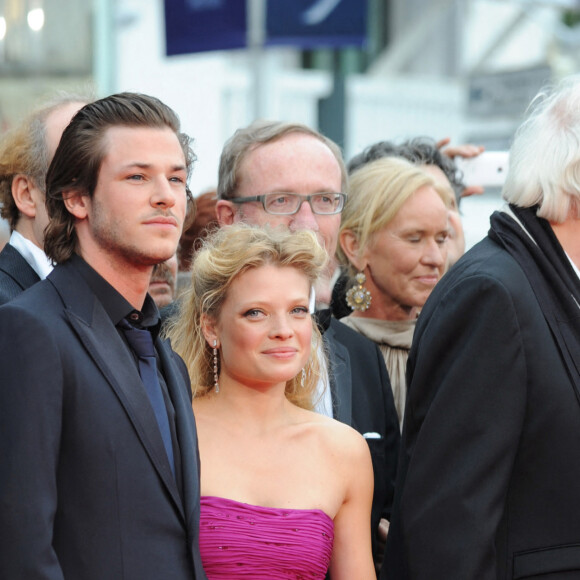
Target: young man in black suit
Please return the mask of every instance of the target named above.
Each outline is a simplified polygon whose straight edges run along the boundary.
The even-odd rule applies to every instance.
[[[464,255],[436,286],[418,320],[408,364],[408,392],[394,510],[387,546],[382,578],[390,580],[415,579],[564,579],[580,577],[580,519],[576,513],[580,500],[580,190],[578,178],[580,162],[580,79],[573,77],[552,93],[536,100],[530,116],[518,130],[510,152],[510,166],[502,196],[510,204],[492,215],[489,236]]]
[[[158,335],[160,316],[147,290],[154,265],[175,254],[188,204],[187,181],[193,160],[188,137],[180,132],[177,115],[160,101],[145,95],[125,93],[104,98],[82,107],[65,130],[47,174],[47,207],[50,220],[44,239],[46,255],[58,264],[48,277],[0,308],[0,458],[0,538],[0,578],[188,580],[205,578],[199,558],[199,464],[189,382],[183,362]],[[137,342],[144,341],[146,353]]]
[[[346,171],[340,150],[335,143],[305,125],[265,121],[238,130],[225,145],[220,160],[218,187],[217,217],[221,226],[240,221],[255,224],[283,225],[291,230],[308,229],[315,231],[330,258],[334,258],[347,182]],[[323,398],[316,410],[352,426],[365,436],[371,452],[375,479],[371,526],[373,546],[376,555],[385,535],[391,508],[399,442],[399,427],[389,380],[382,356],[375,344],[340,323],[326,311],[317,314],[329,360],[329,369],[325,378],[329,388],[322,392]]]
[[[44,230],[48,222],[48,218],[45,206],[45,179],[48,168],[64,129],[72,117],[89,100],[80,95],[66,94],[61,95],[37,108],[18,125],[6,134],[0,142],[0,205],[2,217],[8,221],[11,231],[10,241],[0,253],[0,305],[5,303],[49,274],[53,266],[44,253],[43,248]]]

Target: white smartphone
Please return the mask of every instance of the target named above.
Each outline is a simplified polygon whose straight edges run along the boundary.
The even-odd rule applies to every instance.
[[[505,151],[486,151],[475,157],[469,158],[455,157],[454,160],[457,168],[460,172],[459,176],[464,186],[503,187],[509,166],[509,152]]]

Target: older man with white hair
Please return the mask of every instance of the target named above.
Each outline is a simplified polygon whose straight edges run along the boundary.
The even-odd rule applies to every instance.
[[[407,369],[409,385],[394,510],[381,579],[427,579],[431,580],[521,578],[559,579],[580,577],[580,453],[580,76],[566,80],[557,89],[536,99],[530,116],[518,130],[510,154],[510,167],[503,193],[508,206],[492,215],[490,234],[456,263],[432,292],[418,320]]]

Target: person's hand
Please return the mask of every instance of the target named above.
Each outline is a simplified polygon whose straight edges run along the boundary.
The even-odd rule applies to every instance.
[[[483,186],[478,186],[472,185],[464,188],[461,193],[461,198],[469,197],[470,196],[475,195],[479,195],[483,194],[485,190]]]
[[[389,521],[384,518],[381,518],[379,524],[377,532],[377,539],[374,556],[373,560],[374,560],[375,567],[377,574],[378,574],[382,565],[383,561],[387,537],[390,525]]]
[[[440,140],[436,143],[437,148],[440,149],[443,154],[453,159],[456,157],[468,158],[472,158],[477,156],[485,150],[485,146],[470,144],[466,144],[447,147],[450,142],[450,138],[447,137]],[[461,193],[461,198],[468,197],[474,195],[481,195],[485,191],[483,186],[474,185],[470,185],[465,187]]]
[[[448,137],[439,140],[436,144],[437,148],[440,149],[443,154],[453,159],[456,157],[469,158],[477,156],[485,150],[485,147],[481,145],[467,144],[452,146],[447,146],[452,140]]]
[[[387,537],[390,525],[389,521],[384,518],[381,518],[379,523],[378,532],[378,537],[384,548],[384,545],[386,542]]]

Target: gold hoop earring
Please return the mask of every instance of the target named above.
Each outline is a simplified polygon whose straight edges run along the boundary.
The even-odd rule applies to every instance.
[[[363,286],[366,281],[366,276],[360,271],[355,277],[356,285],[349,289],[346,293],[346,301],[351,310],[366,311],[370,306],[372,299],[370,291]]]

